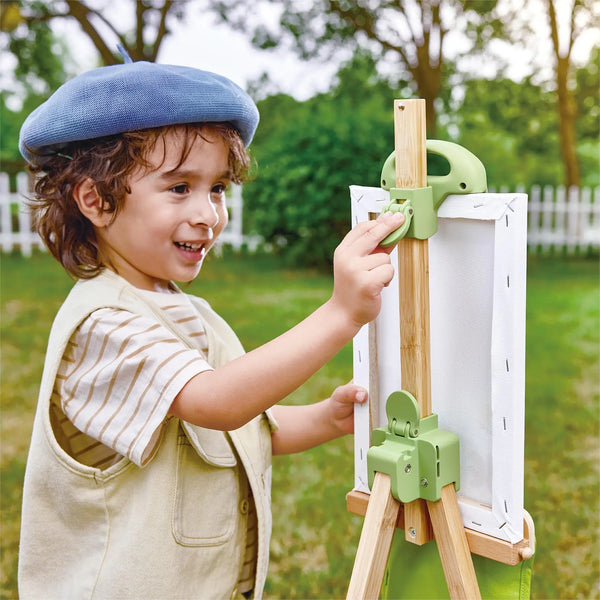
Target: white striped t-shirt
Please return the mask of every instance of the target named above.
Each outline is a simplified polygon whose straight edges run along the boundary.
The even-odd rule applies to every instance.
[[[52,418],[61,444],[78,462],[104,469],[125,456],[141,467],[149,460],[157,447],[162,427],[174,398],[192,377],[211,368],[206,360],[207,340],[199,315],[187,296],[181,292],[165,293],[141,291],[161,307],[197,344],[197,349],[191,349],[155,320],[120,309],[104,308],[93,312],[73,334],[62,360],[54,387]]]

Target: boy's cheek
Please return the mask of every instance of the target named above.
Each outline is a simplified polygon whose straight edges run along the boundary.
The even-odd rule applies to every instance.
[[[223,231],[226,227],[228,223],[229,219],[227,210],[225,209],[223,213],[219,215],[219,221],[217,226],[214,231],[215,238],[218,238]]]

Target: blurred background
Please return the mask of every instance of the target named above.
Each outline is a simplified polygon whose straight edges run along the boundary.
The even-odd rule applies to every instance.
[[[194,66],[226,75],[250,92],[261,110],[261,123],[252,147],[259,177],[244,188],[244,234],[257,233],[292,265],[327,266],[333,250],[348,226],[347,186],[351,184],[378,185],[381,161],[393,150],[392,98],[420,97],[426,100],[428,137],[454,141],[473,151],[485,164],[491,189],[532,191],[533,200],[551,199],[560,206],[540,224],[547,231],[568,199],[565,188],[592,189],[600,183],[599,155],[600,5],[592,0],[276,0],[43,0],[2,0],[2,58],[0,66],[1,170],[9,175],[11,190],[16,188],[15,174],[24,167],[17,150],[18,130],[25,116],[68,78],[92,67],[123,62],[115,46],[122,44],[133,59]],[[572,238],[580,230],[577,244],[600,243],[598,216],[587,200],[583,192],[584,207],[569,212],[583,211],[582,223],[564,223]],[[546,233],[547,241],[555,242],[560,233]],[[589,221],[595,219],[595,231],[590,231]],[[539,212],[535,225],[545,217]]]
[[[290,327],[329,296],[331,254],[350,225],[349,184],[378,185],[382,162],[393,149],[392,99],[416,97],[426,99],[428,137],[458,142],[479,157],[486,167],[490,190],[528,192],[530,201],[528,248],[526,506],[536,521],[539,536],[533,598],[600,598],[598,551],[599,478],[600,294],[597,263],[600,239],[600,3],[589,0],[176,0],[2,0],[0,18],[0,137],[2,413],[0,595],[15,598],[20,497],[26,453],[48,331],[54,314],[72,282],[38,246],[21,203],[30,185],[16,145],[22,120],[65,80],[93,67],[123,62],[115,46],[120,42],[133,59],[193,66],[227,75],[250,93],[258,104],[262,120],[251,148],[256,164],[253,179],[232,197],[231,244],[209,262],[190,290],[208,298],[250,349]],[[273,496],[275,525],[267,598],[329,598],[344,597],[363,520],[345,512],[344,494],[352,487],[352,444],[349,438],[299,456],[276,458]],[[352,376],[349,347],[287,401],[295,404],[319,399]]]

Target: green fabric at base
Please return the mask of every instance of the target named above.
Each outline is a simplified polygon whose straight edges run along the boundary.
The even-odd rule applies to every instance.
[[[435,541],[419,546],[406,542],[401,532],[397,531],[393,541],[390,557],[383,584],[382,597],[387,600],[450,600],[443,569]],[[514,566],[510,566],[472,554],[482,600],[529,600],[533,565],[533,557]]]

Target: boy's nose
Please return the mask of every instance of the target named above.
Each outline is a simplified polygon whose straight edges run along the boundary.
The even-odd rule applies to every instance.
[[[204,225],[212,229],[218,225],[219,221],[219,215],[210,197],[210,193],[206,196],[201,196],[193,203],[190,218],[190,223],[194,225]]]

